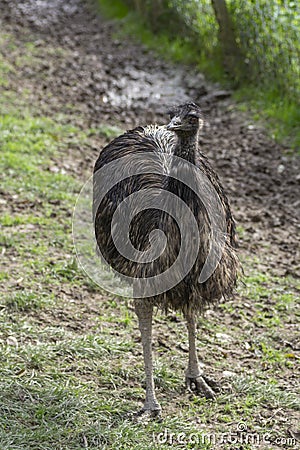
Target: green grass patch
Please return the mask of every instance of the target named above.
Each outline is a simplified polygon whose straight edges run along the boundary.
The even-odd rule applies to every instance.
[[[18,117],[8,114],[0,116],[0,145],[2,150],[0,158],[0,168],[5,179],[5,185],[8,193],[18,193],[21,198],[31,200],[38,198],[43,201],[74,199],[74,192],[79,191],[80,185],[74,178],[67,175],[63,169],[57,165],[53,159],[57,154],[58,150],[72,144],[72,139],[77,140],[76,135],[80,135],[80,131],[68,125],[63,125],[48,118],[37,118],[28,116]]]
[[[266,87],[258,88],[257,87],[245,86],[236,91],[234,95],[238,105],[238,109],[248,114],[255,120],[263,124],[269,132],[272,138],[278,141],[283,142],[295,149],[300,149],[300,130],[299,126],[300,120],[300,106],[297,99],[293,100],[282,96],[281,92]]]
[[[36,293],[29,291],[20,291],[22,292],[17,292],[7,297],[5,303],[6,308],[10,310],[26,312],[26,311],[35,310],[43,308],[47,305],[48,307],[53,306],[53,296],[42,292]]]
[[[105,124],[103,124],[103,125],[95,129],[90,129],[89,133],[90,135],[95,134],[101,137],[103,137],[107,139],[112,139],[118,136],[124,132],[125,131],[116,126],[112,126]]]

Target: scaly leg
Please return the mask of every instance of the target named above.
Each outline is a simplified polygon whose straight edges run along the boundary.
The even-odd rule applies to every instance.
[[[215,393],[213,389],[216,387],[216,383],[211,380],[203,375],[203,370],[200,369],[199,362],[197,354],[196,345],[196,325],[195,318],[193,313],[187,313],[186,316],[188,332],[189,346],[189,355],[188,368],[186,372],[186,385],[189,390],[198,394],[203,394],[206,398],[211,399],[215,398]]]
[[[157,400],[155,394],[155,389],[153,375],[152,346],[152,320],[153,306],[145,299],[142,300],[136,300],[135,305],[135,311],[138,317],[139,325],[141,336],[145,369],[146,381],[146,397],[144,405],[139,414],[147,412],[152,416],[160,416],[161,408]]]

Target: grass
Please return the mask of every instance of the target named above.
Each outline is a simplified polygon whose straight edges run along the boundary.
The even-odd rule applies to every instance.
[[[238,105],[238,109],[252,115],[253,119],[263,124],[269,132],[272,138],[279,142],[283,142],[295,149],[300,149],[300,133],[299,129],[300,117],[300,110],[298,100],[293,101],[284,97],[276,90],[267,87],[259,89],[256,87],[247,86],[241,88],[233,94]]]
[[[119,131],[104,124],[98,129],[83,129],[69,125],[65,117],[54,118],[38,116],[25,97],[13,107],[16,91],[6,89],[5,97],[0,95],[0,165],[2,202],[0,243],[2,247],[0,278],[0,444],[1,450],[60,450],[99,449],[103,450],[136,449],[213,449],[225,433],[235,435],[241,422],[247,424],[248,432],[270,437],[267,449],[277,448],[274,439],[285,439],[287,448],[297,448],[286,433],[287,427],[294,428],[299,416],[300,407],[293,378],[298,362],[290,331],[296,322],[298,312],[296,298],[298,288],[292,278],[275,278],[255,271],[256,260],[246,260],[248,277],[236,300],[223,304],[207,318],[200,318],[201,338],[198,342],[200,356],[219,379],[225,371],[231,371],[232,378],[222,377],[223,391],[215,402],[192,396],[185,391],[183,381],[187,359],[186,348],[187,340],[185,324],[181,317],[173,314],[166,318],[157,313],[154,326],[155,376],[158,397],[164,410],[163,421],[133,422],[131,413],[140,407],[144,396],[144,373],[136,319],[129,302],[107,295],[91,282],[79,268],[74,253],[71,232],[71,216],[76,197],[84,180],[83,173],[62,170],[62,161],[74,160],[75,154],[81,167],[80,155],[75,153],[78,143],[93,148],[96,135],[99,144]],[[22,64],[28,64],[33,46],[28,42]],[[9,73],[0,66],[0,79],[8,82]],[[243,442],[243,450],[252,449],[251,444]],[[222,449],[232,449],[231,443],[223,443]],[[8,109],[6,102],[12,100]]]
[[[43,308],[45,306],[51,307],[51,302],[52,304],[55,297],[44,292],[37,293],[30,291],[23,291],[21,292],[16,292],[10,296],[7,296],[4,306],[10,311],[15,311],[26,312]]]
[[[217,49],[211,49],[209,58],[201,49],[182,37],[170,37],[166,28],[155,33],[145,24],[145,20],[136,12],[129,9],[122,0],[111,2],[107,0],[98,0],[100,10],[107,17],[119,20],[119,34],[133,37],[165,59],[196,66],[202,72],[212,81],[220,83],[226,87],[230,87],[230,82],[223,69]],[[283,97],[280,90],[269,87],[269,84],[256,86],[258,84],[244,83],[233,93],[237,103],[237,109],[252,114],[253,119],[263,124],[269,131],[272,138],[285,143],[293,149],[300,149],[299,112],[299,101],[295,98]],[[211,30],[208,30],[205,41],[199,36],[202,46],[208,45],[211,38]]]

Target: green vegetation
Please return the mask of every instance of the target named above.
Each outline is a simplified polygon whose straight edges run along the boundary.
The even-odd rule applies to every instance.
[[[296,369],[297,359],[290,342],[290,327],[296,320],[296,303],[297,287],[291,278],[272,278],[255,271],[256,260],[247,261],[247,287],[242,289],[238,298],[221,306],[214,315],[200,320],[201,336],[199,352],[207,365],[221,381],[223,390],[215,403],[189,395],[183,388],[187,340],[185,323],[181,317],[173,314],[168,319],[158,313],[155,317],[155,373],[158,395],[164,409],[163,421],[135,422],[130,414],[140,408],[144,393],[143,387],[144,372],[136,318],[129,303],[103,294],[78,267],[74,253],[71,232],[71,216],[76,197],[84,181],[81,154],[76,154],[78,143],[93,149],[95,134],[99,140],[113,137],[118,130],[105,126],[85,130],[69,125],[68,117],[37,117],[34,104],[29,104],[23,92],[16,104],[16,90],[0,91],[0,140],[1,208],[0,337],[0,450],[132,450],[196,448],[201,450],[214,449],[223,432],[236,434],[238,423],[245,422],[250,432],[286,440],[285,447],[295,448],[293,441],[286,434],[286,427],[296,422],[300,408],[295,385],[287,383]],[[30,42],[24,48],[24,64],[30,60],[32,46]],[[4,87],[10,85],[4,63],[0,72]],[[232,378],[221,377],[224,371],[234,371]],[[224,450],[232,449],[232,444],[221,444]],[[77,170],[73,171],[70,164],[77,160]],[[243,450],[251,450],[251,445],[244,443]]]
[[[234,92],[234,97],[240,110],[245,112],[264,125],[269,132],[272,138],[280,142],[285,142],[293,148],[300,150],[300,133],[299,129],[300,117],[300,106],[296,95],[295,100],[283,96],[281,92],[277,89],[265,87],[255,87],[248,85],[240,88]]]
[[[243,59],[244,68],[240,76],[223,64],[224,57],[217,31],[218,27],[211,0],[200,2],[193,0],[183,2],[179,0],[149,1],[118,0],[112,3],[107,0],[99,0],[100,10],[109,17],[120,19],[120,32],[131,35],[139,39],[147,46],[166,58],[195,65],[213,81],[219,81],[222,85],[235,87],[235,96],[239,109],[250,111],[254,119],[261,121],[270,129],[270,134],[276,139],[287,142],[292,148],[300,145],[299,123],[300,65],[300,36],[299,7],[296,2],[283,1],[257,2],[231,0],[227,2],[229,12],[233,22],[236,34],[236,41]]]

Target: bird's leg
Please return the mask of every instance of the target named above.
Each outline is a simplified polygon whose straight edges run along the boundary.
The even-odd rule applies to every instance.
[[[186,372],[186,385],[189,390],[196,393],[201,394],[210,399],[215,398],[215,393],[213,389],[216,387],[216,383],[211,380],[203,375],[203,371],[200,367],[196,348],[196,324],[195,317],[193,313],[187,313],[186,316],[188,332],[189,346],[189,353],[188,368]]]
[[[161,408],[157,400],[155,394],[155,389],[153,375],[152,346],[152,320],[153,306],[145,299],[143,300],[137,300],[135,303],[135,311],[138,317],[139,327],[141,335],[142,344],[146,379],[146,397],[144,405],[139,414],[147,412],[152,416],[160,416]]]

